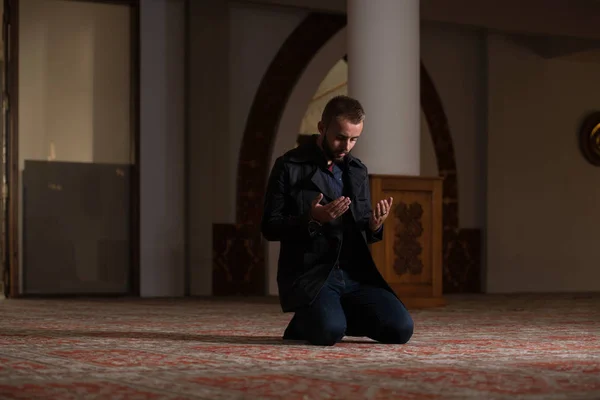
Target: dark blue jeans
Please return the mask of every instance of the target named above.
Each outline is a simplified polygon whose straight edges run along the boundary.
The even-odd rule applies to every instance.
[[[331,273],[327,281],[315,300],[311,305],[296,311],[284,334],[284,339],[307,340],[310,344],[329,346],[333,345],[341,340],[345,336],[365,336],[382,343],[392,343],[403,344],[408,342],[413,333],[413,320],[404,306],[394,295],[385,289],[361,284],[351,279],[347,272],[336,268]]]

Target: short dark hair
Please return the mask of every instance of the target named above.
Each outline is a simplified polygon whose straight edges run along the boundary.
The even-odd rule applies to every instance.
[[[329,100],[324,109],[322,114],[321,121],[328,127],[333,119],[343,119],[347,120],[353,124],[357,124],[363,121],[365,117],[365,113],[363,108],[359,101],[346,95],[338,95]]]

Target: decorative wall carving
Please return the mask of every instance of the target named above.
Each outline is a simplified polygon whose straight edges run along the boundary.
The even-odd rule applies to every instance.
[[[213,270],[213,295],[260,295],[264,294],[266,283],[264,279],[264,257],[262,249],[262,240],[252,227],[245,225],[213,224],[213,236],[220,240],[213,240],[213,251],[214,255]]]
[[[473,293],[477,293],[481,292],[481,233],[480,229],[462,229],[457,231],[446,231],[444,235],[443,254],[443,285],[445,293],[457,293],[462,292]]]
[[[421,221],[423,210],[421,204],[414,202],[409,205],[401,201],[396,207],[394,215],[396,219],[394,246],[393,245],[395,257],[394,264],[394,269],[398,275],[409,274],[417,275],[421,273],[423,269],[423,264],[421,257],[423,249],[419,239],[423,232],[423,227]]]

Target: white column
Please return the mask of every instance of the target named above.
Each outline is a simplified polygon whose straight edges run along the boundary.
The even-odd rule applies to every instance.
[[[141,297],[175,297],[185,295],[184,218],[185,173],[184,164],[184,131],[185,127],[184,64],[185,60],[184,35],[185,12],[183,0],[144,0],[140,5],[141,65],[140,134],[140,292]]]
[[[348,22],[347,27],[349,80],[348,85],[349,95],[359,100],[365,109],[366,117],[363,133],[353,153],[367,165],[371,174],[420,175],[420,41],[419,0],[348,0],[347,7]]]

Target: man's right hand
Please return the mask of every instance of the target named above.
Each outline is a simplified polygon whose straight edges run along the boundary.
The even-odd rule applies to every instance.
[[[311,210],[311,217],[315,220],[321,223],[326,223],[331,221],[337,218],[343,214],[347,211],[349,207],[351,202],[349,198],[342,196],[337,199],[326,205],[321,205],[320,202],[323,198],[323,194],[321,193],[313,200]]]

